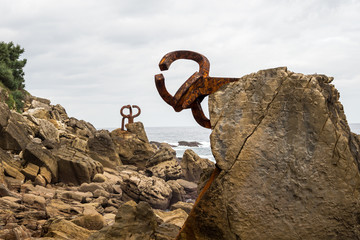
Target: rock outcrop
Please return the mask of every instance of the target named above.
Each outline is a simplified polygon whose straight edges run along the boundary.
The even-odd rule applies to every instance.
[[[330,83],[333,79],[322,75],[304,75],[291,72],[284,68],[277,68],[257,72],[243,77],[236,82],[228,84],[209,97],[210,120],[213,130],[211,137],[211,145],[220,173],[200,200],[195,205],[178,239],[356,239],[360,238],[359,210],[360,202],[360,184],[359,165],[360,157],[358,136],[351,133],[336,89]]]
[[[181,163],[182,172],[184,177],[184,179],[197,183],[199,182],[201,175],[206,169],[211,168],[209,169],[214,169],[214,163],[207,159],[201,158],[192,150],[188,149],[184,151],[183,157]]]

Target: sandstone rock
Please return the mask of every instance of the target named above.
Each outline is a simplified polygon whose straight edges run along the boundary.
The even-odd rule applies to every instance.
[[[50,121],[42,119],[39,119],[39,135],[42,140],[44,140],[46,139],[52,142],[59,142],[59,133],[56,127]]]
[[[20,171],[21,170],[17,165],[9,154],[2,149],[0,147],[0,162],[2,163],[3,173],[4,173],[8,176],[10,176],[19,180],[24,181],[25,177]]]
[[[71,222],[64,219],[50,219],[47,224],[43,226],[43,232],[45,237],[49,237],[57,239],[88,239],[92,232]]]
[[[180,166],[177,160],[174,156],[171,148],[167,148],[165,147],[157,151],[153,157],[152,157],[146,162],[147,172],[150,176],[154,175],[155,176],[164,179],[165,181],[180,178],[181,176],[182,171]]]
[[[172,191],[172,197],[170,201],[170,205],[172,205],[174,203],[181,201],[185,201],[186,192],[185,191],[183,186],[176,181],[175,180],[171,180],[166,182],[170,187]]]
[[[15,226],[11,228],[7,228],[0,230],[0,239],[11,240],[28,240],[32,239],[31,236],[31,232],[23,226],[21,226],[15,225]]]
[[[9,150],[21,151],[30,141],[30,137],[29,139],[28,133],[24,127],[24,125],[15,120],[10,111],[5,103],[0,103],[0,111],[1,115],[0,122],[0,146],[2,149]]]
[[[42,145],[37,144],[33,143],[29,143],[26,147],[23,156],[26,162],[34,164],[40,167],[45,167],[51,172],[52,178],[55,182],[58,176],[58,166],[57,161],[49,150],[45,149],[42,148]]]
[[[101,190],[105,190],[100,184],[94,183],[82,183],[80,187],[79,186],[79,191],[84,192],[93,192],[99,189]]]
[[[163,209],[167,209],[169,205],[172,195],[172,191],[169,185],[166,184],[164,180],[156,177],[147,177],[144,175],[142,175],[137,172],[129,170],[120,172],[123,179],[121,186],[123,193],[123,197],[126,196],[136,201],[145,201],[149,203],[153,208]]]
[[[99,230],[106,226],[106,222],[104,218],[101,214],[93,214],[91,215],[85,215],[77,217],[76,218],[72,220],[72,222],[79,226],[89,230]]]
[[[91,137],[95,134],[96,130],[94,126],[91,124],[83,120],[79,120],[75,118],[72,117],[68,119],[67,125],[73,130],[71,131],[77,135],[87,138]]]
[[[144,142],[149,143],[149,141],[146,134],[143,123],[141,122],[136,122],[132,123],[126,124],[126,128],[128,132],[135,134],[138,138]]]
[[[34,185],[39,185],[45,187],[47,183],[46,179],[42,176],[43,175],[38,174],[35,179],[34,181]]]
[[[124,204],[120,207],[115,219],[115,223],[111,226],[103,228],[99,232],[92,234],[89,240],[104,240],[127,239],[140,239],[147,240],[154,239],[154,235],[155,229],[157,225],[156,217],[149,204],[145,202],[141,202],[137,205],[133,200]]]
[[[104,198],[109,198],[110,196],[110,194],[104,190],[98,189],[93,192],[95,198],[97,198],[101,196],[106,197]]]
[[[177,209],[170,211],[154,210],[155,215],[163,222],[172,224],[178,226],[179,228],[180,229],[183,225],[188,215],[185,211],[179,208],[180,209]]]
[[[33,206],[31,207],[35,206],[39,208],[43,209],[45,208],[45,204],[46,202],[45,198],[41,196],[37,196],[32,194],[24,194],[22,198],[23,202],[26,204]]]
[[[63,191],[58,193],[58,197],[64,199],[71,199],[80,202],[85,202],[86,197],[87,198],[91,198],[93,197],[93,193],[89,192],[85,192],[71,191]]]
[[[207,159],[201,158],[192,150],[191,149],[187,149],[184,153],[181,161],[181,165],[182,171],[184,178],[185,179],[189,181],[196,182],[196,184],[199,180],[201,175],[205,169],[210,168],[214,169],[215,166],[214,163]]]
[[[94,159],[102,163],[104,167],[106,167],[113,168],[122,164],[119,156],[116,151],[116,147],[110,136],[109,132],[106,130],[100,130],[95,133],[94,136],[90,137],[88,141],[88,147],[90,151],[90,156]]]
[[[360,228],[358,216],[360,178],[359,171],[359,143],[350,132],[337,91],[330,83],[332,79],[322,75],[306,75],[293,73],[284,68],[263,70],[246,76],[238,81],[225,86],[209,97],[209,108],[212,128],[211,141],[212,150],[221,172],[195,206],[187,221],[179,239],[341,239],[356,239],[360,237]]]
[[[183,179],[177,179],[176,182],[180,184],[184,189],[186,193],[184,196],[185,200],[192,199],[192,200],[196,199],[198,194],[197,193],[197,184],[189,181],[187,181]]]
[[[39,166],[34,164],[30,162],[28,162],[25,168],[21,171],[27,179],[31,179],[29,180],[34,181],[39,172],[40,167]]]
[[[106,181],[106,177],[102,174],[96,174],[93,179],[93,182],[97,182],[101,183]]]
[[[52,106],[52,111],[50,113],[52,118],[58,121],[59,121],[63,122],[69,118],[64,107],[63,108],[60,104],[56,104],[58,105]]]
[[[65,183],[69,183],[73,184],[78,185],[85,182],[90,182],[97,173],[103,173],[103,168],[100,162],[95,161],[88,156],[82,153],[70,148],[63,147],[52,152],[58,160],[58,171],[59,177],[58,175],[59,180]]]
[[[176,203],[172,205],[171,206],[170,210],[172,211],[177,209],[181,209],[185,211],[188,215],[190,213],[192,209],[194,204],[192,203],[188,203],[179,201],[179,202]]]
[[[49,110],[42,107],[36,107],[38,108],[33,108],[26,111],[26,115],[27,114],[34,117],[38,119],[50,119],[50,115]]]
[[[110,133],[110,135],[116,147],[116,150],[120,157],[123,164],[127,164],[134,165],[141,169],[144,169],[147,161],[149,159],[154,155],[155,151],[152,147],[150,143],[142,140],[135,134],[131,133],[127,131],[123,131],[120,129],[116,129]]]

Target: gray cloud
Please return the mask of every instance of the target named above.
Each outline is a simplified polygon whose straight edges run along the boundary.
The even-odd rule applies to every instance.
[[[153,77],[160,72],[157,65],[161,57],[169,51],[187,49],[200,52],[209,58],[211,65],[210,75],[215,76],[230,76],[237,77],[266,68],[281,66],[287,66],[292,71],[306,73],[322,73],[335,77],[334,83],[341,93],[341,100],[344,105],[349,122],[360,122],[360,113],[356,104],[359,100],[360,80],[359,66],[360,58],[360,2],[348,0],[327,0],[267,1],[263,0],[247,1],[224,0],[192,1],[188,0],[178,1],[157,0],[153,1],[125,0],[86,1],[74,0],[56,1],[52,0],[18,1],[4,0],[0,12],[0,41],[14,41],[26,49],[24,56],[29,61],[25,69],[27,90],[35,95],[51,99],[54,104],[61,103],[68,111],[69,115],[92,122],[97,127],[118,127],[120,123],[119,108],[126,104],[136,104],[142,107],[143,112],[139,119],[147,126],[197,125],[188,110],[176,114],[159,96],[155,88]],[[198,68],[195,63],[188,61],[179,61],[174,63],[169,71],[165,73],[168,88],[173,92]]]

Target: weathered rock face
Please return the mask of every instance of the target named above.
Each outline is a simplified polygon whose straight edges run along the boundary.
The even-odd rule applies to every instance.
[[[148,141],[146,141],[147,137],[143,135],[144,130],[139,129],[142,125],[136,125],[133,130],[133,131],[137,133],[132,133],[127,131],[123,131],[120,129],[116,129],[110,133],[112,139],[116,147],[116,150],[120,157],[122,162],[125,164],[135,165],[141,169],[144,169],[147,161],[149,159],[155,154],[155,150]],[[132,125],[138,123],[133,123],[131,124],[127,124],[127,127],[131,127],[129,128],[132,129]],[[135,134],[139,133],[140,135]]]
[[[184,178],[189,181],[192,181],[197,183],[200,179],[200,177],[204,170],[210,168],[214,169],[214,163],[207,159],[200,158],[193,150],[189,149],[188,149],[184,152],[183,157],[181,162],[181,166]]]
[[[104,130],[100,130],[95,132],[94,136],[90,137],[87,143],[90,150],[90,156],[94,159],[102,163],[104,167],[109,167],[113,168],[117,166],[121,165],[121,161],[119,155],[117,154],[115,145],[112,140],[108,131]]]
[[[151,172],[151,175],[164,179],[165,181],[170,180],[177,179],[181,177],[182,170],[181,167],[176,158],[173,154],[173,150],[171,148],[167,147],[163,147],[156,152],[153,157],[149,159],[146,163],[146,167],[148,172]]]
[[[238,81],[225,86],[209,98],[210,119],[213,130],[211,137],[212,150],[221,172],[191,213],[184,229],[178,239],[339,239],[360,239],[359,209],[360,203],[359,142],[356,136],[350,132],[337,91],[330,83],[332,79],[322,75],[303,75],[290,72],[285,68],[278,68],[261,71],[245,76]]]
[[[128,200],[132,199],[136,201],[145,201],[149,203],[153,208],[164,209],[168,209],[172,195],[172,191],[169,185],[162,179],[155,177],[149,177],[142,175],[137,172],[129,170],[126,170],[119,173],[122,178],[121,188],[123,192],[123,196],[129,196]]]

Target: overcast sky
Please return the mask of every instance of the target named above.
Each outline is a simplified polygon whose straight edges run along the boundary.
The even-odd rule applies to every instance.
[[[189,109],[177,113],[161,99],[154,85],[154,75],[160,73],[158,64],[163,55],[171,51],[185,49],[198,52],[206,56],[210,62],[210,76],[220,76],[239,77],[262,69],[285,66],[291,71],[308,74],[320,73],[335,77],[334,83],[341,95],[340,100],[343,104],[349,123],[360,123],[360,112],[358,108],[360,84],[360,0],[223,0],[219,1],[209,0],[200,1],[190,0],[85,0],[0,0],[0,41],[13,42],[25,48],[24,58],[28,60],[25,70],[26,89],[33,95],[50,99],[53,104],[60,104],[66,108],[68,115],[91,122],[97,128],[119,128],[121,121],[119,110],[123,105],[135,104],[141,107],[142,113],[136,120],[142,121],[146,126],[196,126]],[[198,69],[197,63],[183,60],[175,62],[165,74],[167,87],[173,94],[185,80]],[[206,102],[202,108],[208,108]]]

